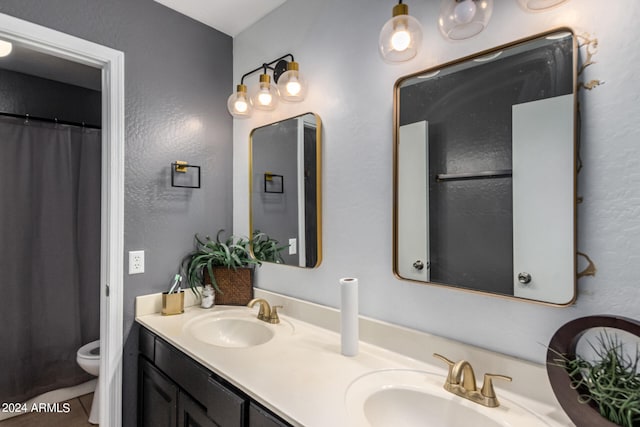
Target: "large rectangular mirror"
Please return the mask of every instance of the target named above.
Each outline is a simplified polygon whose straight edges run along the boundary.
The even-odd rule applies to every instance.
[[[575,37],[570,29],[561,29],[506,45],[399,79],[395,85],[394,108],[394,273],[400,278],[559,305],[572,304],[576,294],[576,66],[577,50]]]
[[[254,129],[250,135],[250,229],[254,238],[253,251],[257,258],[263,261],[308,268],[317,267],[321,260],[321,121],[317,114],[308,113]]]

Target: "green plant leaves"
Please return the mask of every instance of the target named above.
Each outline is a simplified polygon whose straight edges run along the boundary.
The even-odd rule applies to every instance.
[[[252,240],[252,248],[255,258],[260,261],[279,263],[284,263],[281,253],[283,250],[289,247],[289,245],[280,245],[278,241],[269,237],[268,235],[258,230],[256,230],[253,235]]]
[[[591,362],[577,356],[573,359],[563,358],[562,363],[572,380],[572,387],[576,389],[581,388],[589,392],[580,396],[580,401],[585,404],[592,400],[597,404],[601,415],[611,421],[623,427],[635,427],[640,426],[640,374],[638,370],[640,359],[640,352],[637,347],[635,357],[627,356],[623,350],[623,345],[616,336],[611,337],[606,332],[599,335],[597,344],[589,343],[596,355],[596,360]]]
[[[226,240],[222,241],[221,236],[224,230],[220,229],[216,235],[215,241],[208,236],[203,239],[196,234],[194,240],[196,249],[183,258],[180,265],[181,272],[186,279],[188,284],[194,293],[198,294],[197,287],[203,284],[203,272],[206,268],[213,286],[217,292],[221,292],[213,273],[213,267],[220,266],[236,269],[240,267],[248,267],[261,264],[260,259],[252,256],[250,250],[251,240],[244,237],[229,236]]]

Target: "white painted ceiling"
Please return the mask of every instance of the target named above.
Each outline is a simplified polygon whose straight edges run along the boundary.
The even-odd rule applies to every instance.
[[[233,37],[285,2],[287,0],[154,0],[157,2],[216,29]]]

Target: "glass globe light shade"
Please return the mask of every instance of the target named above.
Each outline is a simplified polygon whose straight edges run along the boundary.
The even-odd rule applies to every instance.
[[[259,85],[253,92],[251,99],[251,103],[253,107],[260,110],[269,111],[273,110],[277,107],[279,97],[277,89],[270,83],[270,76],[266,74],[261,74]]]
[[[379,42],[379,49],[382,56],[385,61],[394,62],[399,62],[408,60],[415,57],[421,45],[423,36],[421,26],[418,20],[408,14],[408,6],[405,4],[398,4],[393,9],[393,17],[385,23],[380,33]]]
[[[2,40],[0,40],[0,57],[4,57],[9,55],[11,53],[12,49],[12,43]]]
[[[460,40],[472,37],[484,30],[490,19],[493,8],[493,0],[443,0],[441,4],[440,13],[438,20],[438,25],[443,36],[448,39],[455,40]]]
[[[472,0],[465,0],[457,3],[455,7],[453,12],[455,21],[461,24],[466,24],[470,23],[473,19],[477,11],[476,3]]]
[[[287,71],[282,74],[278,79],[277,87],[282,100],[288,102],[299,102],[305,99],[307,87],[306,81],[299,71],[299,66],[297,62],[292,61],[287,64]]]
[[[252,109],[249,98],[247,92],[247,87],[243,84],[239,84],[241,85],[237,85],[237,90],[228,99],[227,104],[228,110],[231,115],[236,118],[246,118],[250,117],[252,113]]]
[[[568,0],[518,0],[518,2],[522,8],[528,11],[537,12],[552,8],[561,4]]]

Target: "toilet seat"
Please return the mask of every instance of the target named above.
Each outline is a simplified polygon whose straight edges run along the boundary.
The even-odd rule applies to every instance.
[[[81,359],[90,360],[100,360],[100,342],[101,341],[97,340],[84,345],[77,352],[77,357]]]
[[[98,424],[99,418],[99,408],[100,396],[99,398],[100,384],[99,370],[100,364],[100,340],[96,340],[82,346],[77,352],[77,356],[76,360],[79,366],[88,373],[92,375],[98,376],[98,378],[89,417],[88,422],[92,424]]]

